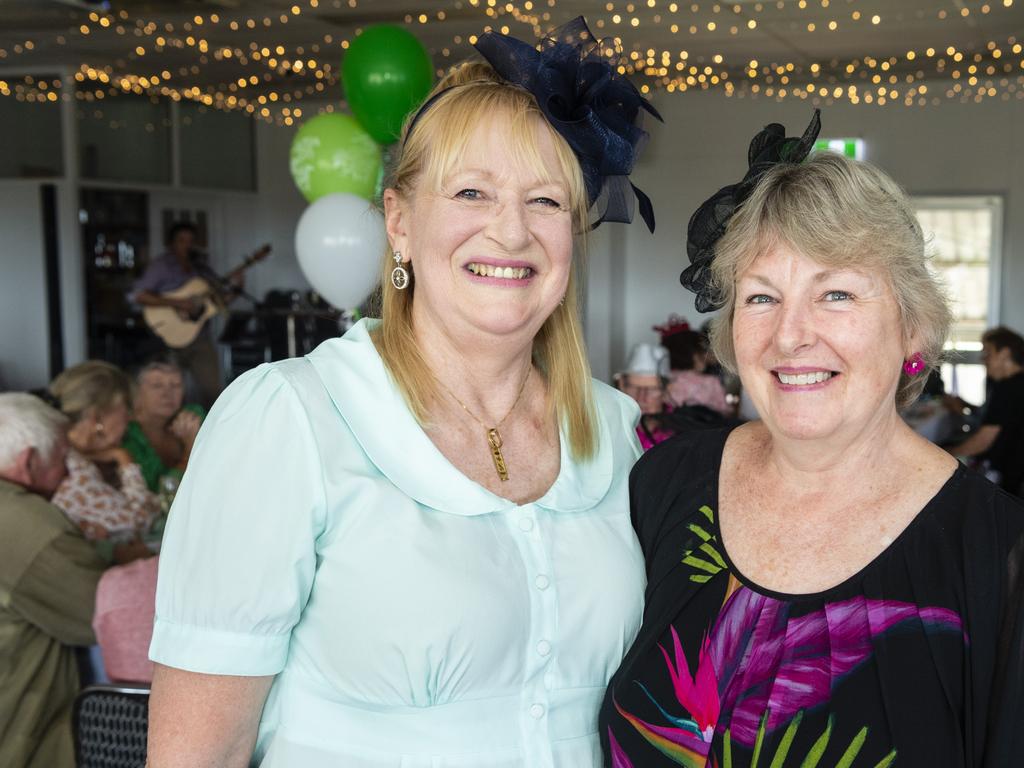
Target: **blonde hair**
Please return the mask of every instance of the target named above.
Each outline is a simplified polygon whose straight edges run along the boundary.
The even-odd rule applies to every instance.
[[[132,384],[130,378],[120,368],[104,361],[90,360],[67,369],[57,376],[49,386],[50,392],[60,400],[62,412],[75,423],[84,417],[91,409],[93,413],[103,413],[121,403],[130,408],[132,401]]]
[[[557,180],[566,182],[576,242],[576,250],[564,302],[548,317],[534,339],[533,360],[546,379],[554,415],[567,434],[571,454],[580,461],[593,455],[598,444],[589,364],[583,339],[579,295],[582,283],[588,208],[586,188],[578,161],[566,141],[546,122],[532,94],[503,82],[488,64],[470,61],[455,68],[434,89],[430,98],[437,97],[415,120],[414,130],[410,130],[411,115],[407,120],[386,185],[407,199],[420,187],[438,191],[463,155],[475,128],[485,120],[501,119],[508,128],[513,157],[545,181]],[[419,422],[426,423],[429,405],[439,394],[435,377],[418,350],[411,320],[416,284],[413,273],[407,289],[395,290],[389,278],[394,265],[390,253],[384,253],[381,265],[381,324],[371,335],[388,371]],[[553,140],[558,168],[547,168],[543,162],[537,140],[537,124],[548,130]]]
[[[736,280],[755,260],[781,242],[828,267],[867,269],[882,274],[891,286],[898,305],[904,343],[917,336],[917,352],[921,353],[927,368],[914,378],[901,373],[895,401],[898,408],[911,404],[921,394],[929,375],[943,360],[943,347],[952,319],[944,286],[928,268],[924,238],[915,214],[903,190],[886,173],[869,164],[829,152],[816,154],[802,164],[781,164],[764,175],[749,198],[739,208],[716,246],[712,268],[712,293],[722,304],[722,312],[712,323],[711,345],[718,359],[731,370],[736,370],[733,330]]]

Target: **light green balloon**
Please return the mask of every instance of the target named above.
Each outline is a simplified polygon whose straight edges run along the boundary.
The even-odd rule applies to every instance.
[[[290,152],[290,169],[295,184],[308,201],[312,202],[328,194],[344,192],[357,195],[368,200],[373,198],[382,168],[382,149],[352,116],[328,112],[308,120],[298,130],[293,140]]]

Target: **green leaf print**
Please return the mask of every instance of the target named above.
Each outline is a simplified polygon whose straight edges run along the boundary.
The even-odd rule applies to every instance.
[[[690,549],[685,552],[681,562],[700,572],[690,574],[690,580],[696,583],[706,583],[715,575],[727,568],[726,562],[717,549],[717,538],[698,523],[690,523],[687,528],[703,541],[696,549]],[[710,524],[714,524],[714,512],[709,506],[705,505],[699,509]],[[702,553],[704,557],[696,555],[695,551]]]
[[[802,721],[804,711],[800,710],[790,721],[767,768],[784,768],[792,746]],[[830,716],[825,730],[814,743],[800,764],[800,768],[817,768],[829,745],[834,725],[834,718]],[[851,742],[846,748],[834,768],[854,768],[854,762],[859,754],[868,734],[868,728],[864,727],[856,734]],[[766,735],[770,709],[766,709],[760,721],[749,766],[753,768],[759,768]],[[732,768],[733,763],[731,731],[727,729],[723,736],[723,757],[722,768]],[[897,752],[895,748],[872,768],[889,768],[896,762]]]

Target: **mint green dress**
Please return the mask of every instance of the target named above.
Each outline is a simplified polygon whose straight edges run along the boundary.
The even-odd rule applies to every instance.
[[[207,674],[276,675],[260,724],[254,764],[274,768],[546,768],[577,768],[601,764],[596,718],[606,685],[639,630],[645,577],[643,560],[630,523],[627,478],[640,451],[634,430],[639,414],[636,404],[608,386],[594,382],[601,445],[593,461],[576,463],[562,447],[560,474],[543,498],[523,506],[495,495],[463,476],[434,446],[395,390],[370,338],[371,321],[363,320],[341,338],[326,342],[305,358],[264,365],[238,378],[219,399],[204,423],[170,515],[161,557],[151,658],[161,664]]]

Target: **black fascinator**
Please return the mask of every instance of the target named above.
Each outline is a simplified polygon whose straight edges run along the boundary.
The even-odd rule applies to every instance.
[[[748,151],[748,171],[740,182],[722,188],[700,206],[691,217],[687,233],[687,251],[691,265],[682,272],[679,282],[696,294],[696,310],[703,313],[717,310],[721,305],[712,294],[710,282],[710,268],[715,252],[715,245],[724,233],[733,214],[750,195],[763,175],[779,163],[799,164],[808,156],[820,131],[820,110],[816,109],[810,123],[800,138],[786,137],[784,125],[774,123],[767,126],[753,138]]]
[[[599,214],[594,226],[603,221],[628,222],[632,220],[636,200],[642,218],[652,232],[655,225],[653,207],[649,197],[628,180],[636,159],[648,136],[639,124],[643,110],[662,120],[657,111],[617,69],[618,49],[612,42],[596,39],[581,16],[546,35],[536,46],[492,31],[481,35],[475,47],[502,79],[533,94],[543,114],[574,151],[581,165],[590,205],[597,206]]]

